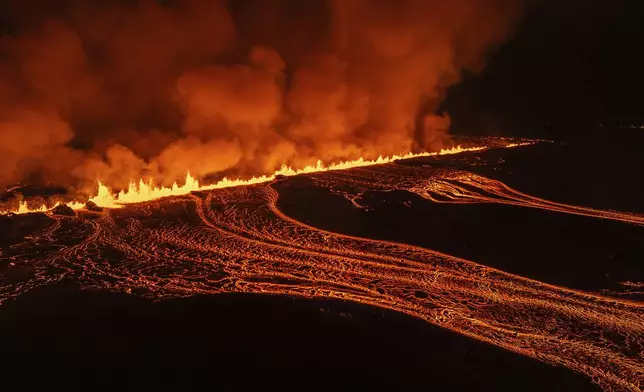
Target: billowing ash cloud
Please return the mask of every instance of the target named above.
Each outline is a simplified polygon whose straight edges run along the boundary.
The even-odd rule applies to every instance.
[[[514,23],[519,8],[515,0],[264,0],[114,1],[108,2],[11,0],[0,11],[7,22],[0,43],[0,186],[19,181],[50,181],[83,190],[98,178],[115,188],[125,187],[130,179],[153,175],[157,182],[168,183],[183,177],[188,170],[200,177],[224,172],[237,175],[264,174],[284,164],[299,166],[321,159],[326,161],[439,148],[444,141],[450,117],[436,111],[447,87],[457,82],[463,70],[479,71],[487,51],[502,41]]]

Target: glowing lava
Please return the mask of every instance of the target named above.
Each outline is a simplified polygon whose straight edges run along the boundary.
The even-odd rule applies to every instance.
[[[608,391],[641,391],[644,374],[644,303],[561,287],[530,279],[429,249],[404,244],[354,237],[318,229],[289,217],[278,208],[279,193],[270,184],[222,189],[132,205],[126,208],[97,213],[81,211],[76,217],[53,215],[46,226],[17,243],[1,248],[0,260],[11,263],[0,275],[0,303],[39,287],[65,279],[78,283],[81,288],[140,294],[155,300],[177,297],[234,292],[339,299],[395,310],[462,334],[554,365],[563,366],[584,374]],[[641,216],[578,208],[531,197],[496,182],[449,168],[415,167],[392,164],[310,175],[317,186],[359,195],[370,190],[401,190],[421,195],[428,200],[450,203],[501,203],[516,207],[527,207],[640,224],[644,222]]]
[[[284,165],[272,174],[248,179],[233,179],[224,178],[215,184],[202,185],[188,173],[183,185],[179,186],[176,182],[170,187],[158,187],[150,182],[146,182],[142,179],[137,182],[131,182],[127,190],[122,190],[115,194],[106,186],[99,181],[97,185],[97,195],[88,199],[100,207],[109,208],[120,208],[125,204],[129,204],[150,201],[170,196],[182,196],[194,191],[200,191],[264,183],[275,179],[277,175],[290,176],[319,172],[350,169],[351,168],[385,164],[397,160],[433,156],[455,154],[465,152],[478,151],[490,148],[481,146],[464,148],[459,145],[450,149],[444,149],[438,152],[410,153],[385,157],[381,156],[373,160],[367,160],[363,158],[325,165],[319,160],[315,166],[307,166],[301,169],[294,169]],[[31,207],[23,200],[17,209],[8,212],[18,214],[37,212],[44,212],[50,209],[45,205]],[[69,202],[68,206],[76,210],[84,208],[85,203],[77,202]],[[536,142],[525,142],[521,143],[513,143],[503,146],[507,148],[532,144]]]
[[[581,372],[608,391],[641,391],[644,372],[644,302],[571,289],[512,274],[465,259],[408,244],[362,238],[322,230],[293,219],[278,208],[279,195],[272,182],[255,186],[229,188],[249,182],[226,182],[200,188],[196,181],[161,192],[140,184],[112,198],[116,202],[137,202],[136,195],[148,198],[219,187],[226,189],[195,193],[101,212],[80,211],[76,216],[52,215],[42,227],[0,249],[0,303],[16,298],[33,289],[66,279],[77,283],[81,288],[143,295],[153,300],[216,293],[249,293],[339,299],[395,310],[462,334],[549,363]],[[311,174],[314,185],[341,193],[356,204],[364,192],[397,190],[413,193],[433,202],[460,204],[493,203],[613,220],[627,224],[644,225],[643,215],[591,209],[548,201],[516,191],[502,183],[454,168],[382,164],[360,161],[353,170]],[[276,173],[286,175],[346,168],[342,165]],[[272,177],[262,177],[250,181],[265,182]],[[109,192],[96,196],[110,198]]]

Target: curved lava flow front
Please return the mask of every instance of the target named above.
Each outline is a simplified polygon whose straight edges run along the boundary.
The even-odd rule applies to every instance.
[[[553,364],[562,365],[586,375],[607,390],[640,390],[644,376],[644,304],[551,285],[508,273],[466,260],[415,246],[348,236],[317,229],[286,216],[277,208],[278,192],[269,184],[222,189],[133,205],[123,209],[98,212],[81,211],[76,217],[53,216],[54,223],[40,234],[3,250],[2,259],[10,259],[13,267],[28,266],[34,273],[21,279],[0,274],[0,302],[17,296],[35,287],[66,278],[72,278],[86,288],[139,293],[153,299],[228,292],[260,293],[307,297],[337,298],[399,311],[463,334]],[[316,184],[344,194],[358,206],[359,195],[368,190],[406,190],[435,202],[450,203],[501,203],[621,221],[627,224],[644,225],[644,216],[597,210],[551,202],[518,192],[500,182],[457,170],[387,164],[338,172],[311,174]]]

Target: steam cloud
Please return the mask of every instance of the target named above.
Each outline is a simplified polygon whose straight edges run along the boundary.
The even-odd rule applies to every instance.
[[[458,82],[463,70],[479,71],[487,51],[504,40],[516,20],[519,6],[515,0],[290,0],[278,1],[260,0],[120,1],[100,2],[66,1],[54,2],[11,0],[0,11],[7,21],[0,43],[0,187],[19,181],[41,182],[49,181],[83,190],[93,186],[97,177],[114,188],[124,188],[131,179],[150,175],[160,184],[182,179],[188,170],[199,178],[221,172],[236,175],[264,174],[286,163],[297,167],[320,160],[332,161],[439,148],[449,126],[449,116],[436,112],[447,87]]]

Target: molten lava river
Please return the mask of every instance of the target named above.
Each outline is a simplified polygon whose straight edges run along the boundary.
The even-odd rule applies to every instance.
[[[231,292],[341,299],[394,310],[511,351],[583,373],[606,390],[641,390],[644,376],[644,302],[566,288],[511,274],[468,260],[416,246],[344,235],[323,230],[293,219],[278,208],[279,184],[293,180],[279,176],[265,183],[203,191],[95,212],[79,209],[76,216],[48,215],[45,229],[3,248],[0,256],[0,302],[10,300],[34,288],[64,279],[73,279],[85,289],[119,291],[156,299]],[[621,225],[644,225],[644,216],[568,205],[531,196],[492,179],[443,165],[402,165],[395,162],[330,172],[303,174],[315,185],[342,196],[356,208],[363,208],[359,199],[365,192],[402,191],[421,197],[428,203],[500,203],[516,209],[527,208],[615,221]]]

